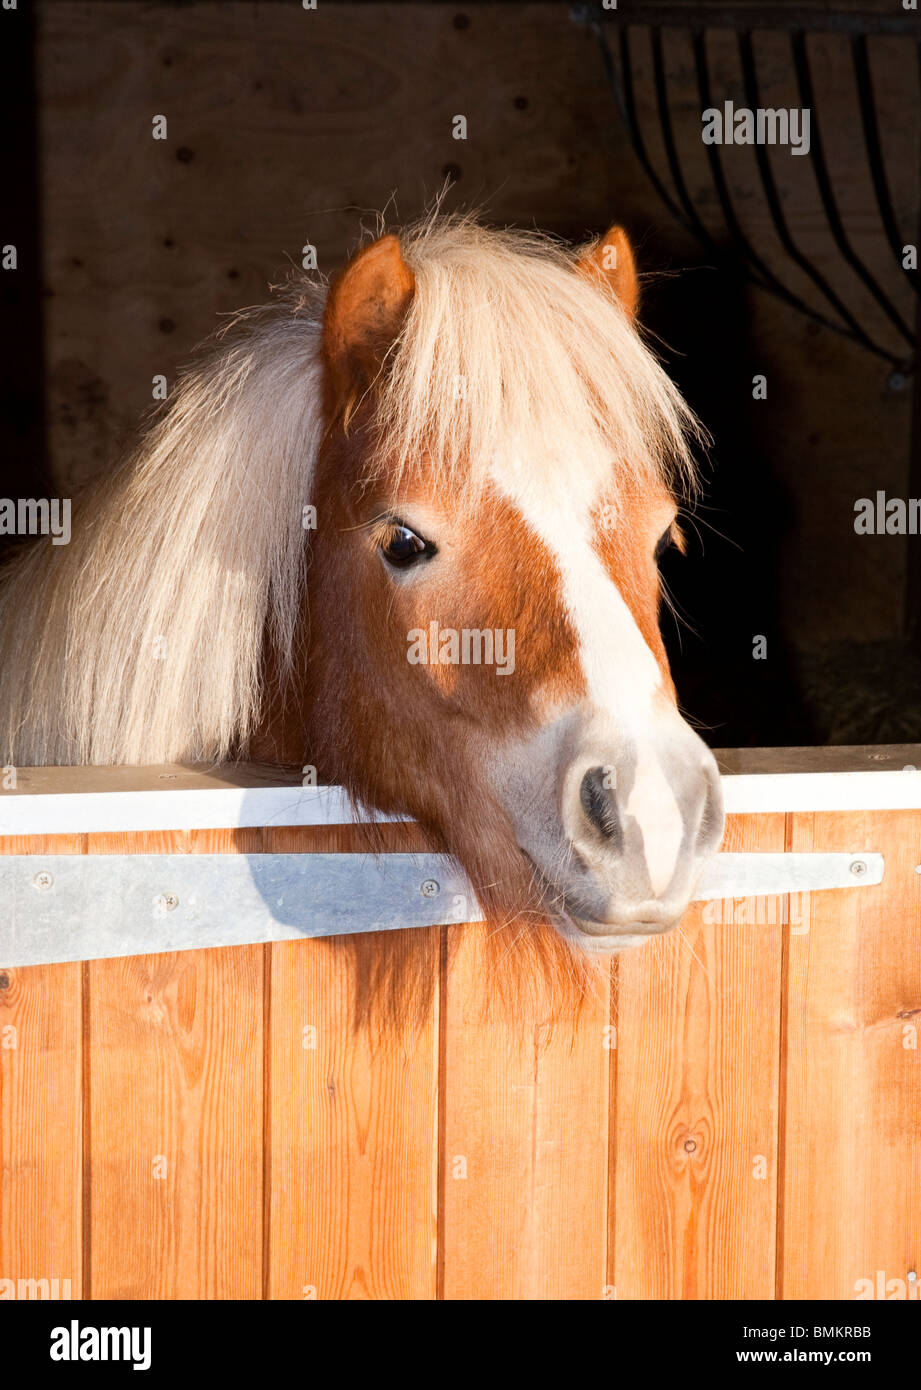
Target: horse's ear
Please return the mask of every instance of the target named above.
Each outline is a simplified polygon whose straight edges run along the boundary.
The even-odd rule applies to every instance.
[[[614,225],[604,235],[584,248],[577,261],[577,270],[589,278],[601,279],[610,286],[624,310],[631,318],[636,316],[639,300],[639,284],[633,252],[628,238],[622,226]]]
[[[399,332],[413,295],[415,284],[414,275],[403,259],[398,238],[388,234],[360,251],[332,281],[324,313],[324,347],[334,391],[340,403],[348,403],[377,376],[384,358]]]

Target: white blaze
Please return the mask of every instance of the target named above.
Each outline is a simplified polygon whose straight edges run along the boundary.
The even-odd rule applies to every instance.
[[[626,815],[634,817],[643,831],[645,856],[653,894],[659,896],[664,894],[674,873],[683,837],[683,819],[674,793],[650,744],[644,741],[639,744],[635,778],[624,810]]]
[[[657,756],[654,695],[662,684],[661,671],[627,604],[593,546],[592,515],[598,499],[598,474],[595,470],[555,468],[544,472],[540,480],[516,458],[498,461],[492,473],[497,487],[510,499],[553,556],[561,577],[563,602],[576,637],[579,658],[591,704],[610,726],[611,737],[630,740],[636,746],[637,764],[624,813],[635,818],[643,834],[647,865],[654,894],[663,893],[674,871],[683,837],[683,817],[673,790]]]

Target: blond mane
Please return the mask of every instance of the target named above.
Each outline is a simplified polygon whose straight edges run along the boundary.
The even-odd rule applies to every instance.
[[[94,764],[216,760],[244,750],[260,718],[266,633],[285,662],[290,656],[305,587],[303,508],[310,503],[315,462],[323,434],[321,336],[325,286],[299,276],[271,306],[240,314],[204,360],[180,379],[169,406],[114,476],[99,480],[78,509],[71,545],[51,548],[40,542],[14,559],[0,579],[0,711],[8,763]],[[573,270],[573,253],[534,233],[489,231],[472,219],[435,217],[403,233],[403,253],[416,276],[416,295],[379,385],[377,457],[399,473],[424,453],[452,486],[481,482],[490,459],[511,441],[540,467],[612,469],[616,480],[694,479],[689,441],[696,425],[681,397],[615,301]]]
[[[603,280],[573,273],[578,252],[538,232],[487,229],[472,217],[435,217],[410,229],[401,240],[404,258],[415,274],[417,292],[383,378],[377,426],[387,469],[398,474],[423,454],[445,483],[457,487],[482,482],[496,455],[511,448],[526,452],[528,465],[572,470],[595,467],[617,484],[658,480],[692,490],[696,476],[691,447],[701,431],[691,411]]]

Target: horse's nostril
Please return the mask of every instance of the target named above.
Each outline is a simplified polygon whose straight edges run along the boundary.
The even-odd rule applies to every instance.
[[[618,850],[622,850],[623,834],[614,789],[606,784],[610,774],[603,767],[595,767],[586,772],[581,783],[580,794],[581,803],[588,819],[598,832]]]

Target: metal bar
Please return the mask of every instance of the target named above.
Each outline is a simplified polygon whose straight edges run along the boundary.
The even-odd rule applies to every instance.
[[[865,347],[883,356],[890,356],[886,351],[874,344],[821,273],[795,243],[789,229],[776,186],[767,149],[762,143],[754,146],[760,176],[771,216],[779,238],[788,255],[809,277],[843,320],[852,336]],[[747,102],[751,110],[758,110],[761,106],[756,64],[751,34],[740,30],[738,42]]]
[[[674,218],[716,258],[722,254],[698,216],[686,188],[672,135],[667,101],[663,109],[664,79],[664,64],[657,73],[660,101],[660,118],[664,109],[666,124],[663,133],[671,170],[681,201],[676,203],[655,169],[647,150],[638,117],[634,91],[629,32],[625,26],[620,33],[621,75],[619,79],[602,27],[594,23],[606,76],[637,155],[659,196]],[[758,274],[752,267],[752,256],[739,229],[739,238],[748,276],[757,286],[777,296],[808,317],[834,332],[853,338],[882,359],[899,367],[903,366],[902,358],[873,343],[858,327],[855,332],[829,319],[789,292],[765,267],[766,275]]]
[[[643,167],[659,196],[674,218],[690,232],[696,234],[693,225],[689,223],[681,207],[676,203],[660,178],[648,154],[638,119],[634,94],[629,35],[626,29],[620,31],[621,78],[618,77],[613,58],[600,24],[593,22],[593,28],[598,40],[604,72],[631,139],[635,151]]]
[[[620,0],[616,10],[605,10],[599,4],[573,6],[577,19],[586,11],[599,14],[607,20],[627,25],[653,24],[662,26],[687,28],[690,21],[708,28],[793,31],[800,29],[849,35],[858,34],[916,37],[921,26],[921,15],[904,12],[887,15],[860,11],[828,13],[796,3],[788,5],[779,0],[769,5],[728,5],[701,0],[692,7],[675,4],[673,0]]]
[[[709,232],[699,217],[688,192],[676,146],[668,101],[667,80],[665,69],[661,30],[653,27],[651,35],[654,72],[660,123],[667,157],[674,185],[686,216],[688,225],[703,244],[714,251],[716,250]]]
[[[655,189],[674,218],[712,254],[722,254],[696,212],[681,169],[667,98],[667,87],[659,25],[675,24],[686,30],[693,18],[698,81],[705,107],[711,105],[705,46],[705,27],[719,27],[720,12],[705,6],[688,11],[655,5],[611,12],[588,5],[575,5],[571,11],[575,19],[589,24],[598,38],[605,74],[638,156]],[[827,329],[854,341],[904,375],[911,372],[913,363],[873,340],[814,265],[796,245],[789,232],[765,149],[755,146],[756,159],[774,225],[787,252],[813,282],[838,315],[838,321],[817,310],[784,285],[752,248],[736,217],[718,153],[713,146],[708,147],[709,162],[731,239],[752,282]],[[677,203],[654,168],[640,126],[635,99],[629,33],[632,24],[652,25],[653,57],[659,115],[667,158],[678,196]],[[848,243],[839,219],[837,233],[831,217],[836,243],[913,349],[917,341]],[[764,26],[760,10],[739,11],[727,27],[739,29],[743,63],[751,56],[751,27],[793,27],[797,24]],[[619,80],[600,17],[620,18],[621,79]],[[757,92],[757,79],[752,59],[744,76],[751,100],[752,78]],[[788,11],[805,24],[810,17],[801,11]],[[905,31],[917,34],[921,25],[915,20]],[[823,204],[828,215],[829,205],[823,193]]]
[[[911,347],[915,346],[914,335],[867,267],[853,249],[846,234],[834,194],[825,160],[813,88],[805,33],[801,30],[791,33],[791,44],[802,106],[811,111],[810,157],[823,205],[833,237],[842,255],[870,292],[883,311]]]
[[[453,924],[479,920],[482,915],[471,885],[455,862],[442,856],[405,854],[220,854],[212,855],[0,855],[0,966],[12,967]],[[716,856],[696,894],[697,900],[777,895],[880,883],[884,868],[881,854],[725,854]]]
[[[479,918],[479,907],[467,880],[454,861],[439,856],[406,854],[230,854],[190,855],[104,855],[0,856],[0,963],[13,966],[277,941],[458,923]]]
[[[821,315],[780,281],[751,246],[737,219],[717,146],[709,144],[706,148],[717,193],[731,239],[741,257],[754,269],[756,282],[767,288],[798,311],[822,323],[827,327],[841,331],[840,327]],[[713,106],[706,49],[706,37],[703,30],[697,28],[693,34],[693,45],[700,100],[704,111]],[[893,361],[900,360],[892,356]]]
[[[877,119],[867,40],[866,34],[854,35],[852,42],[852,52],[867,156],[882,223],[897,263],[916,294],[921,294],[921,278],[917,270],[906,269],[902,264],[904,242],[897,225],[888,184]]]
[[[774,896],[874,885],[882,882],[885,868],[883,855],[875,852],[861,852],[853,854],[831,853],[766,853],[717,855],[706,870],[695,896],[698,901],[731,898]]]

